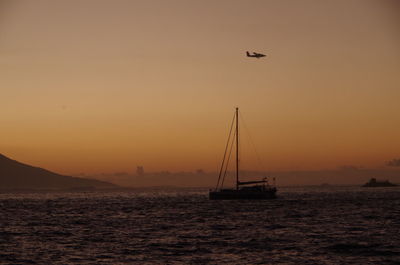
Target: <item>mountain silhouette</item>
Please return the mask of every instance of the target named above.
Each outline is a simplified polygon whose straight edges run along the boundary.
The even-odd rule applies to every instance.
[[[1,154],[0,155],[0,189],[81,189],[104,188],[112,188],[118,186],[107,182],[90,179],[67,176],[61,175],[38,167],[30,166],[11,159]]]

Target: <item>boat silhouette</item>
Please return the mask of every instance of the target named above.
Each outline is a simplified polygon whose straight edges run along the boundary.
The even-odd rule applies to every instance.
[[[272,199],[276,198],[277,189],[274,185],[270,185],[267,176],[257,181],[240,181],[239,170],[239,109],[236,108],[234,117],[232,121],[231,127],[223,159],[219,173],[217,184],[215,189],[209,191],[209,199],[214,200],[240,200],[253,199],[257,200]],[[236,161],[236,187],[229,189],[222,188],[227,171],[227,169],[233,145],[235,145]],[[232,144],[230,145],[233,126],[235,123],[234,139],[232,139]]]

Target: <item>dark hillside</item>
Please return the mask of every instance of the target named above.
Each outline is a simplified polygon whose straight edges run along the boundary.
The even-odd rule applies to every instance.
[[[111,188],[116,187],[115,185],[107,182],[89,179],[66,176],[51,172],[41,168],[28,165],[19,162],[11,159],[1,154],[0,155],[0,189],[71,189],[94,188]]]

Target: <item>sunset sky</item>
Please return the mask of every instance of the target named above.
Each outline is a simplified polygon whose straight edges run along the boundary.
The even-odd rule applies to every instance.
[[[263,164],[261,169],[278,170],[327,169],[347,165],[379,167],[389,160],[400,157],[400,1],[374,0],[279,0],[249,1],[222,0],[216,1],[136,0],[38,0],[0,0],[0,153],[17,160],[65,174],[134,171],[137,165],[143,165],[146,171],[190,171],[201,168],[207,171],[216,171],[221,161],[230,123],[235,107],[239,106]],[[251,149],[243,135],[243,168],[260,169]],[[259,60],[245,57],[246,50],[266,53],[267,57]]]

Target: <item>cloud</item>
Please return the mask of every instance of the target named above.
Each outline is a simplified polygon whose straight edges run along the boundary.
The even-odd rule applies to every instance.
[[[386,163],[387,166],[394,167],[400,167],[400,159],[393,159],[391,160]]]

